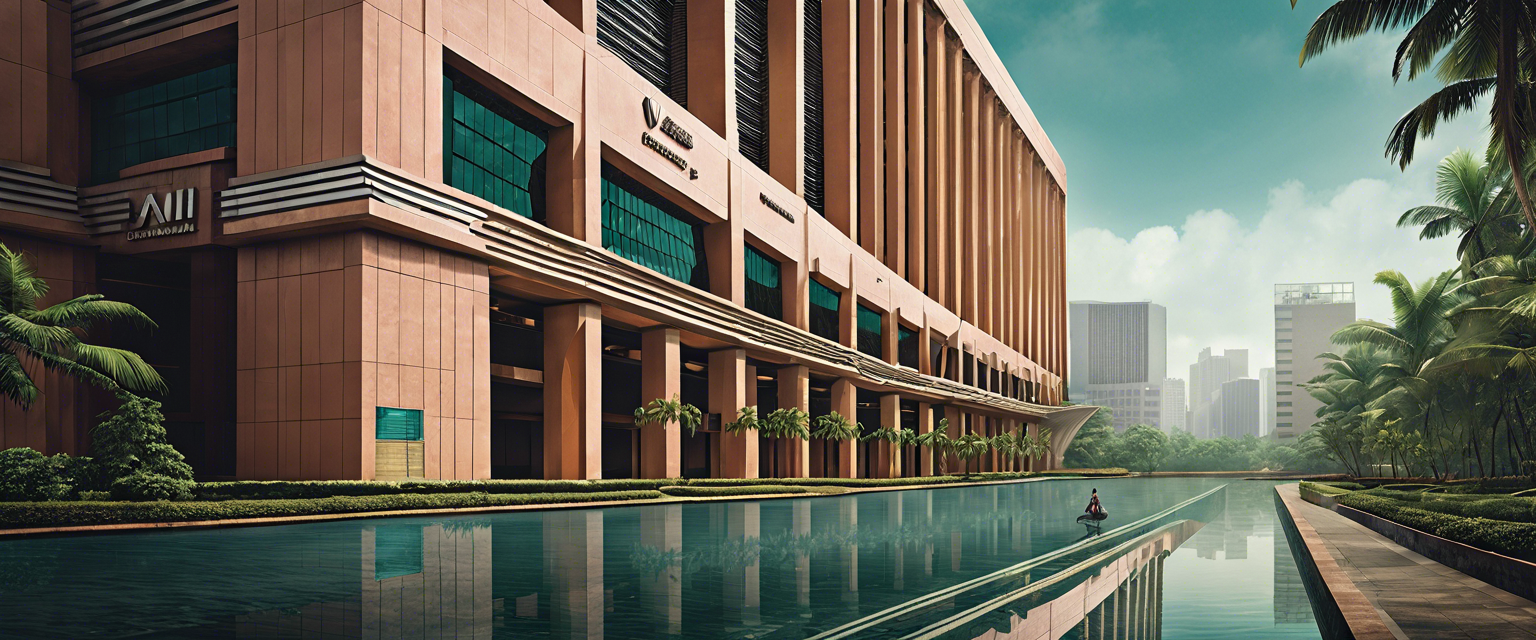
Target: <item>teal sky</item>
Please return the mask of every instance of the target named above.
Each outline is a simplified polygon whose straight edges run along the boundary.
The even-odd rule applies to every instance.
[[[1273,284],[1307,282],[1354,282],[1360,317],[1390,321],[1388,296],[1370,280],[1379,270],[1396,269],[1418,282],[1454,265],[1454,245],[1448,241],[1420,242],[1413,231],[1396,229],[1395,220],[1407,208],[1432,202],[1434,164],[1457,147],[1483,149],[1487,111],[1479,109],[1442,128],[1433,140],[1420,142],[1417,160],[1404,173],[1382,155],[1386,134],[1400,116],[1439,88],[1433,77],[1394,85],[1389,68],[1399,35],[1377,33],[1336,47],[1299,69],[1297,58],[1306,30],[1332,0],[1301,0],[1294,11],[1287,0],[968,0],[969,6],[1066,164],[1068,179],[1067,298],[1113,301],[1149,300],[1168,307],[1169,377],[1185,378],[1200,349],[1249,348],[1252,376],[1273,363]]]
[[[1388,71],[1393,40],[1379,36],[1341,47],[1298,69],[1297,56],[1307,28],[1328,3],[1321,0],[1301,0],[1294,11],[1286,0],[970,0],[969,6],[1066,163],[1068,169],[1070,228],[1101,227],[1125,236],[1150,225],[1177,224],[1192,211],[1220,208],[1244,222],[1256,222],[1266,203],[1268,189],[1289,178],[1315,189],[1331,190],[1358,178],[1391,178],[1400,171],[1383,157],[1383,141],[1395,120],[1434,90],[1433,79],[1393,86]]]

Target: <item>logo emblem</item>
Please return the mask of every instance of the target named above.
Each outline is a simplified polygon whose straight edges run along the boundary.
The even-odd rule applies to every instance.
[[[647,95],[642,103],[645,120],[648,128],[655,128],[660,122],[662,118],[662,113],[661,106]]]
[[[166,194],[163,198],[164,206],[157,202],[154,193],[146,195],[137,216],[129,220],[127,240],[133,240],[185,233],[195,231],[195,212],[196,194],[194,188],[185,188]]]

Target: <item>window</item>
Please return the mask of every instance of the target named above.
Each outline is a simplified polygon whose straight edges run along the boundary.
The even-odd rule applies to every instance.
[[[821,34],[822,0],[804,0],[804,107],[805,131],[804,149],[805,163],[804,189],[807,206],[819,213],[825,213],[824,125]]]
[[[1292,427],[1292,423],[1277,423],[1277,428],[1288,429]]]
[[[376,440],[385,440],[419,441],[423,440],[423,412],[418,410],[383,407],[376,407]]]
[[[710,288],[703,249],[702,226],[693,222],[682,212],[665,200],[629,179],[616,169],[604,163],[602,175],[602,223],[604,248],[676,280],[706,291]]]
[[[767,0],[735,0],[736,33],[735,38],[735,87],[739,149],[743,156],[766,172],[768,166],[768,126],[767,119],[768,95]]]
[[[1285,359],[1287,360],[1277,360],[1277,364],[1293,364],[1293,361],[1289,359]]]
[[[444,77],[444,97],[445,113],[444,126],[444,182],[519,215],[541,222],[545,220],[545,164],[547,141],[541,124],[516,109],[504,100],[455,71],[449,70]]]
[[[236,85],[236,65],[231,63],[145,87],[95,99],[92,104],[91,168],[93,182],[100,183],[116,181],[122,169],[152,161],[205,150],[235,145]]]
[[[944,373],[943,359],[944,351],[944,347],[943,342],[937,339],[933,339],[930,343],[929,353],[931,368],[931,374],[935,376],[943,377]]]
[[[878,358],[883,358],[883,319],[881,313],[860,303],[857,308],[857,349],[866,354]]]
[[[1292,412],[1277,412],[1277,417],[1290,417],[1292,416]]]
[[[1292,339],[1286,338],[1280,338],[1275,341],[1278,343],[1292,343]]]
[[[1278,396],[1288,396],[1292,395],[1292,391],[1277,391],[1276,394]]]
[[[915,369],[918,368],[920,355],[919,332],[903,326],[898,326],[898,363]]]
[[[840,305],[841,297],[837,292],[815,280],[811,278],[809,286],[809,294],[810,302],[809,315],[811,333],[835,342],[840,341],[839,329],[840,323]]]
[[[675,102],[686,107],[687,39],[686,0],[597,0],[597,18],[598,42],[612,52],[645,79],[664,92]]]
[[[747,308],[779,321],[783,319],[782,306],[781,266],[777,261],[750,245],[746,245],[744,258],[746,280],[745,291]]]
[[[1278,407],[1291,407],[1292,403],[1288,401],[1284,401],[1282,402],[1277,402],[1276,405]]]

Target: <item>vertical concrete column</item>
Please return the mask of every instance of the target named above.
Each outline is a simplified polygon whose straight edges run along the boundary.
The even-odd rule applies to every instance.
[[[994,251],[993,268],[995,275],[996,289],[994,296],[995,337],[1006,346],[1010,346],[1008,336],[1011,325],[1011,297],[1008,292],[1011,279],[1009,264],[1014,247],[1010,233],[1012,204],[1010,187],[1012,170],[1011,145],[1011,118],[999,100],[999,120],[997,124],[996,143],[998,158],[998,167],[995,173],[997,184],[996,242]]]
[[[975,256],[976,269],[973,273],[979,293],[975,324],[990,335],[995,335],[995,322],[993,302],[996,294],[996,286],[993,269],[996,263],[997,251],[994,223],[997,209],[994,186],[997,166],[995,150],[996,97],[990,86],[982,82],[983,86],[980,94],[978,107],[980,120],[977,141],[979,145],[978,161],[979,169],[976,182],[979,190],[979,214],[973,222],[980,226],[976,231],[978,242],[970,253]]]
[[[905,71],[907,47],[903,42],[906,31],[906,0],[889,0],[884,3],[883,53],[885,57],[883,91],[884,119],[885,177],[884,246],[883,261],[900,278],[907,278],[906,252],[907,184],[906,166],[907,146],[907,92]]]
[[[882,349],[883,359],[887,362],[895,365],[898,361],[898,351],[900,320],[898,312],[894,308],[882,314]]]
[[[962,141],[964,133],[964,78],[961,47],[957,35],[952,28],[945,26],[945,51],[946,78],[949,85],[944,92],[949,116],[941,123],[947,127],[946,138],[947,171],[944,178],[949,184],[948,192],[949,200],[946,206],[948,258],[944,266],[949,294],[946,303],[949,309],[958,316],[962,313],[964,302],[964,270],[965,190],[962,182],[964,178],[964,147]]]
[[[781,263],[782,300],[784,313],[783,322],[804,331],[809,331],[809,272],[806,260],[801,260]],[[742,286],[745,287],[745,279]]]
[[[1016,277],[1011,289],[1015,320],[1010,339],[1013,348],[1020,354],[1025,354],[1024,333],[1027,322],[1027,299],[1024,288],[1029,276],[1025,261],[1028,252],[1027,227],[1025,223],[1027,208],[1027,190],[1025,181],[1030,160],[1025,151],[1022,132],[1016,129],[1013,134],[1014,155],[1013,166],[1013,209],[1014,230],[1010,235],[1014,243],[1012,268]]]
[[[917,339],[919,343],[919,356],[918,369],[919,373],[926,375],[936,375],[933,365],[933,361],[931,355],[933,332],[930,326],[926,323],[919,329]]]
[[[802,365],[788,365],[778,369],[777,374],[778,393],[777,400],[779,408],[797,408],[809,412],[809,369]],[[775,445],[779,447],[779,458],[784,477],[809,478],[809,459],[810,445],[809,440],[798,438],[780,438]]]
[[[733,150],[738,148],[738,136],[735,124],[736,120],[734,64],[735,42],[735,2],[689,2],[686,7],[688,40],[687,53],[688,110],[718,135],[726,140],[726,147]]]
[[[550,159],[546,181],[547,199],[547,222],[551,229],[596,246],[601,245],[601,169],[600,142],[589,138],[587,132],[597,130],[586,126],[569,125],[549,131],[547,151]],[[595,92],[587,92],[585,102],[589,108],[595,108]],[[589,58],[587,64],[593,64],[594,59]]]
[[[668,564],[665,569],[654,574],[640,577],[641,594],[654,621],[665,620],[668,635],[680,635],[682,631],[682,570],[680,556]],[[667,552],[681,551],[682,506],[674,504],[641,511],[641,545],[658,551]]]
[[[708,265],[711,293],[741,306],[745,305],[745,243],[744,216],[734,215],[727,220],[707,225],[703,233],[706,254],[709,258]],[[731,192],[739,198],[742,192],[742,177],[740,168],[733,165],[730,169]]]
[[[954,183],[948,178],[949,164],[948,152],[950,119],[953,115],[949,108],[948,47],[944,18],[934,10],[928,10],[923,2],[925,21],[924,39],[926,75],[923,94],[926,99],[926,137],[924,171],[926,182],[925,198],[926,268],[924,293],[941,304],[948,304],[949,288],[947,267],[950,254],[948,242],[949,194]]]
[[[981,295],[980,255],[983,207],[981,185],[982,158],[981,153],[982,101],[980,72],[967,57],[965,61],[964,122],[965,132],[961,139],[964,150],[964,174],[962,185],[965,191],[964,240],[962,284],[964,288],[964,300],[962,318],[975,326],[981,327]]]
[[[545,570],[551,582],[551,628],[557,637],[600,638],[604,636],[605,599],[604,578],[604,516],[601,510],[553,511],[544,518]]]
[[[926,243],[928,210],[925,191],[927,187],[925,109],[927,97],[926,77],[927,71],[924,63],[925,21],[925,0],[906,0],[906,90],[907,172],[905,177],[907,185],[906,235],[907,279],[920,291],[927,292]]]
[[[919,436],[931,433],[935,427],[935,422],[933,416],[933,408],[931,404],[924,402],[919,402],[918,407],[917,431]],[[925,477],[934,475],[932,449],[925,447],[916,447],[917,466],[916,475]]]
[[[841,342],[844,346],[855,348],[857,344],[857,318],[858,298],[856,294],[856,281],[850,276],[850,288],[840,293],[839,314],[839,327]]]
[[[858,8],[863,0],[824,0],[822,6],[822,36],[824,129],[825,212],[827,219],[848,237],[855,238],[860,225],[859,116]]]
[[[770,175],[798,195],[804,195],[804,85],[803,36],[804,2],[769,2],[767,7],[768,33],[768,155]]]
[[[894,444],[886,442],[879,442],[875,448],[879,454],[876,472],[877,477],[888,478],[901,476],[901,462],[899,451]],[[901,429],[900,398],[899,394],[888,394],[880,396],[880,406],[881,426],[886,426],[897,430]]]
[[[670,327],[659,327],[642,332],[641,387],[641,403],[648,403],[656,399],[669,400],[681,393],[680,330]],[[681,444],[680,425],[674,421],[663,424],[647,424],[640,429],[641,478],[673,478],[681,476]]]
[[[850,378],[840,378],[833,382],[831,389],[831,404],[832,410],[844,416],[851,422],[856,422],[857,414],[857,390]],[[857,478],[857,440],[838,441],[836,457],[837,477],[844,478]]]
[[[709,353],[709,394],[710,412],[721,414],[722,423],[734,421],[740,408],[747,406],[747,392],[746,357],[744,349],[725,349]],[[721,476],[729,478],[758,478],[758,435],[755,430],[739,435],[719,433]]]
[[[885,191],[883,165],[885,159],[884,148],[883,44],[884,0],[858,0],[858,74],[858,134],[856,145],[859,150],[858,175],[859,193],[859,223],[855,241],[878,260],[884,260],[883,233]]]
[[[544,462],[546,479],[596,479],[601,477],[601,306],[594,303],[581,302],[545,308],[544,313]]]

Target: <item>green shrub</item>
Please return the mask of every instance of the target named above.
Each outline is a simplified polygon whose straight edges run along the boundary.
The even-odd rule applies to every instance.
[[[685,482],[677,479],[642,480],[615,479],[611,480],[517,480],[437,481],[431,480],[390,482],[372,481],[249,481],[200,483],[193,489],[194,499],[208,501],[238,499],[308,499],[338,496],[359,496],[413,494],[487,493],[496,494],[579,493],[645,490],[652,490]]]
[[[756,495],[787,494],[802,494],[811,492],[810,488],[803,486],[771,485],[753,485],[749,486],[673,486],[661,488],[661,493],[668,495],[680,497],[710,497]]]
[[[638,500],[660,498],[662,494],[656,491],[614,491],[609,492],[530,494],[489,494],[483,493],[368,496],[341,496],[309,500],[235,500],[220,502],[24,502],[0,503],[0,529],[161,522],[200,521],[230,519],[287,517],[402,510]]]
[[[1377,488],[1381,489],[1399,491],[1422,492],[1426,490],[1440,488],[1440,485],[1430,484],[1386,484]]]
[[[1355,492],[1340,498],[1340,503],[1431,534],[1487,550],[1528,560],[1536,559],[1536,524],[1495,520],[1478,517],[1467,517],[1431,511],[1384,497],[1363,492]]]
[[[0,451],[0,500],[15,501],[58,500],[68,499],[74,491],[67,478],[67,457],[61,454],[49,457],[29,448],[23,447]]]
[[[1536,523],[1536,498],[1489,498],[1473,501],[1434,499],[1427,499],[1414,506],[1424,510],[1466,517],[1482,518],[1512,522]]]
[[[1350,493],[1351,489],[1335,486],[1340,483],[1324,483],[1300,482],[1300,488],[1306,490],[1329,496],[1335,496]]]
[[[1364,490],[1366,487],[1358,483],[1345,481],[1327,481],[1325,482],[1315,482],[1311,484],[1321,485],[1352,491]]]
[[[125,392],[118,392],[120,405],[116,410],[102,413],[103,420],[93,431],[92,446],[101,480],[118,500],[165,500],[190,498],[194,484],[192,470],[180,453],[167,443],[160,403]]]

